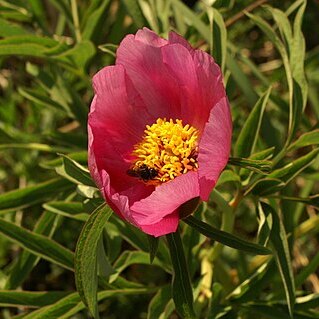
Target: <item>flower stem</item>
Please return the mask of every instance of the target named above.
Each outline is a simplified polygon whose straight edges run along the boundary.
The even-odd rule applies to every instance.
[[[77,4],[76,0],[71,0],[71,9],[73,21],[74,26],[74,30],[76,39],[76,43],[77,41],[78,43],[82,41],[82,37],[80,29],[79,17],[78,15]]]

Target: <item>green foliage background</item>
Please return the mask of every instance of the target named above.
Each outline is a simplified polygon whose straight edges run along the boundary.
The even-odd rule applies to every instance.
[[[260,1],[210,0],[194,1],[191,7],[178,0],[28,0],[0,0],[0,251],[0,318],[87,318],[92,315],[103,318],[248,318],[319,318],[319,242],[318,151],[319,137],[319,4],[316,0],[279,1]],[[234,127],[232,157],[207,203],[202,203],[193,216],[180,222],[180,232],[155,240],[120,220],[104,204],[87,171],[87,139],[86,124],[88,109],[92,98],[91,77],[97,70],[114,62],[116,48],[123,37],[146,25],[165,38],[171,29],[184,36],[193,46],[210,52],[222,68],[232,112]]]

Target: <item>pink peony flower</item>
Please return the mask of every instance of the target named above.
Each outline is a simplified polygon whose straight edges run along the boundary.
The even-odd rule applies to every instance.
[[[230,151],[232,127],[230,111],[223,83],[220,69],[211,56],[200,50],[194,50],[187,41],[172,31],[166,41],[145,27],[134,35],[127,35],[121,43],[117,51],[116,65],[105,67],[94,76],[93,81],[95,93],[88,120],[89,146],[89,168],[92,176],[108,204],[119,216],[147,233],[157,237],[176,231],[179,220],[179,209],[181,205],[196,197],[206,202],[228,160]]]

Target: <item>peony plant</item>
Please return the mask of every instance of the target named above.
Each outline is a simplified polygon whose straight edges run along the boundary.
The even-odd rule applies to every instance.
[[[107,202],[118,215],[146,233],[157,237],[176,231],[180,217],[179,212],[181,205],[195,198],[207,201],[210,193],[227,163],[230,153],[232,126],[229,104],[226,95],[220,69],[211,56],[200,50],[194,50],[187,41],[174,32],[170,32],[168,40],[163,39],[147,28],[143,28],[134,35],[127,35],[120,44],[116,54],[116,65],[103,68],[94,76],[93,83],[95,92],[88,120],[89,148],[89,166],[91,174]]]

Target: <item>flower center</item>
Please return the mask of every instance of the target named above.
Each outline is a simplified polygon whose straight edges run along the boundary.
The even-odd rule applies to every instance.
[[[183,125],[182,120],[176,119],[175,121],[171,119],[169,121],[159,118],[153,125],[147,125],[141,142],[135,145],[132,155],[135,158],[131,168],[128,170],[128,174],[139,178],[149,185],[158,185],[190,171],[196,171],[198,168],[197,156],[198,152],[198,145],[199,131],[190,125]]]

